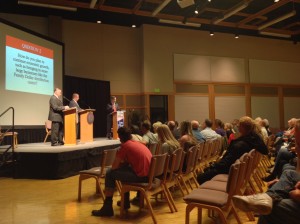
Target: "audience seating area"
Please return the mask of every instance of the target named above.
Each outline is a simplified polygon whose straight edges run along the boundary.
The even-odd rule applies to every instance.
[[[223,149],[223,138],[219,138],[215,140],[209,140],[192,147],[186,152],[180,147],[170,155],[166,154],[159,154],[160,144],[153,144],[148,147],[153,155],[149,177],[149,182],[140,184],[136,183],[117,183],[118,189],[121,196],[120,218],[126,217],[124,206],[124,193],[132,191],[139,191],[141,196],[139,204],[140,208],[144,208],[144,200],[155,224],[157,221],[154,211],[152,208],[153,204],[149,200],[161,198],[166,201],[171,213],[178,211],[175,201],[172,196],[175,191],[180,191],[184,200],[187,204],[186,211],[186,223],[189,223],[189,214],[194,208],[198,208],[198,223],[201,223],[202,209],[208,209],[208,214],[210,218],[214,218],[218,217],[222,223],[227,223],[227,219],[228,215],[233,214],[238,223],[242,223],[238,212],[234,207],[231,201],[232,196],[237,194],[241,195],[248,194],[255,192],[262,192],[264,184],[260,179],[266,175],[266,168],[271,164],[268,156],[263,156],[254,149],[250,152],[245,154],[231,166],[230,173],[217,175],[211,180],[199,186],[195,177],[213,162],[220,159],[220,153]],[[78,200],[81,201],[81,183],[84,179],[91,178],[96,178],[96,191],[104,198],[101,179],[104,175],[103,169],[112,163],[115,153],[109,154],[111,150],[106,150],[100,167],[93,168],[85,171],[81,171],[79,177]],[[249,221],[254,221],[254,215],[250,213],[246,213]],[[184,160],[187,166],[183,169]]]

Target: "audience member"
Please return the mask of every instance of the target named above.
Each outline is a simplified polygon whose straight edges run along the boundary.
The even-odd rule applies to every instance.
[[[201,133],[206,140],[212,139],[213,140],[221,136],[218,134],[213,130],[212,131],[212,126],[213,124],[211,120],[209,119],[205,119],[205,120],[202,125],[203,131],[202,129]]]
[[[143,134],[143,140],[141,142],[147,146],[150,146],[148,145],[158,143],[158,141],[157,136],[156,136],[150,131],[151,125],[150,121],[149,120],[145,120],[142,124],[141,130]]]
[[[141,142],[143,139],[141,135],[140,136],[140,131],[138,126],[134,125],[131,125],[130,129],[132,138],[133,141],[137,141]]]
[[[158,121],[154,123],[153,122],[152,128],[153,126],[153,131],[154,135],[156,138],[157,139],[158,139],[157,130],[157,128],[161,125],[163,124],[159,121]]]
[[[177,125],[176,127],[176,122],[174,121],[168,121],[168,122],[167,124],[174,137],[174,138],[178,140],[180,137],[180,130],[179,130]]]
[[[192,132],[191,123],[192,122],[186,121],[182,121],[180,125],[181,136],[179,140],[180,146],[182,147],[184,151],[188,151],[189,148],[198,144],[197,140],[194,136]]]
[[[112,207],[113,200],[112,200],[115,189],[115,180],[130,182],[148,182],[148,177],[149,171],[152,155],[148,148],[142,144],[138,142],[131,140],[131,135],[130,130],[124,127],[118,128],[118,134],[121,142],[121,146],[119,150],[113,163],[112,168],[107,170],[105,178],[105,198],[103,206],[100,210],[93,210],[92,213],[93,216],[114,216],[113,205]],[[130,206],[129,196],[129,192],[125,194],[125,207],[127,210]]]
[[[175,139],[168,126],[164,124],[162,125],[161,125],[157,128],[157,132],[160,145],[161,143],[160,150],[160,154],[168,153],[171,154],[178,148],[180,147],[180,146],[179,142]]]
[[[233,130],[233,125],[230,123],[225,123],[224,128],[225,132],[226,130],[226,136],[228,140],[230,136],[233,132],[232,128]]]
[[[296,170],[287,170],[283,173],[278,182],[273,185],[266,193],[258,194],[247,196],[233,196],[233,202],[236,207],[246,212],[252,211],[257,213],[261,215],[258,221],[259,224],[280,224],[285,223],[294,224],[298,224],[300,219],[300,119],[296,120],[295,137],[295,148],[297,155],[297,166]]]
[[[216,127],[215,132],[221,136],[224,137],[226,136],[226,133],[224,129],[224,123],[219,119],[215,119],[215,125]]]
[[[201,133],[199,129],[199,122],[195,120],[192,120],[191,123],[192,129],[192,133],[195,138],[196,138],[199,143],[204,142],[205,142],[205,138],[204,137]]]
[[[266,155],[268,152],[268,150],[262,139],[261,132],[260,134],[260,129],[252,118],[246,116],[241,118],[240,117],[239,126],[239,131],[241,135],[240,137],[232,141],[229,146],[226,152],[220,161],[212,165],[206,169],[204,173],[198,175],[197,179],[200,184],[202,184],[207,181],[214,177],[215,175],[220,174],[228,174],[231,165],[239,158],[245,153],[255,149],[261,153]]]
[[[265,125],[266,131],[267,129],[268,136],[272,135],[272,133],[270,129],[270,125],[268,120],[267,119],[263,119],[263,121]]]

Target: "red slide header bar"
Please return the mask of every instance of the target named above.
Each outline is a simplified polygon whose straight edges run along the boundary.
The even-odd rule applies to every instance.
[[[44,47],[38,45],[13,37],[7,35],[6,38],[6,46],[12,47],[24,51],[39,55],[45,57],[53,59],[53,50],[48,49]]]

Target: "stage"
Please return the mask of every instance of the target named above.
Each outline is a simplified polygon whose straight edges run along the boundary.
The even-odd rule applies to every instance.
[[[19,144],[17,148],[14,150],[16,163],[14,167],[13,176],[15,178],[44,179],[60,179],[72,176],[77,175],[79,171],[91,168],[100,165],[100,161],[103,150],[117,148],[120,144],[120,140],[109,140],[106,138],[95,138],[93,142],[83,143],[77,142],[77,144],[70,146],[66,145],[62,146],[51,146],[50,142],[44,143],[37,143]],[[6,146],[0,146],[0,152],[5,150]]]

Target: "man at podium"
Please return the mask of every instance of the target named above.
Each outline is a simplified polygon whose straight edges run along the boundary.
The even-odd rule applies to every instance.
[[[62,94],[62,93],[61,89],[55,87],[54,92],[49,101],[49,111],[48,120],[52,121],[51,128],[51,146],[57,146],[62,145],[64,144],[63,139],[63,110],[68,109],[69,109],[69,106],[64,106],[62,100],[60,99]]]
[[[117,112],[119,109],[120,111],[120,109],[117,103],[116,102],[116,98],[115,96],[111,96],[110,98],[110,102],[109,105],[108,103],[106,108],[107,112],[107,137],[108,139],[112,139],[111,131],[112,125],[112,120],[113,114]]]
[[[75,107],[76,109],[76,136],[78,139],[79,127],[79,121],[80,123],[78,112],[80,112],[84,109],[81,109],[78,103],[79,98],[79,94],[77,93],[73,93],[72,98],[73,99],[69,102],[69,106],[70,108]]]

